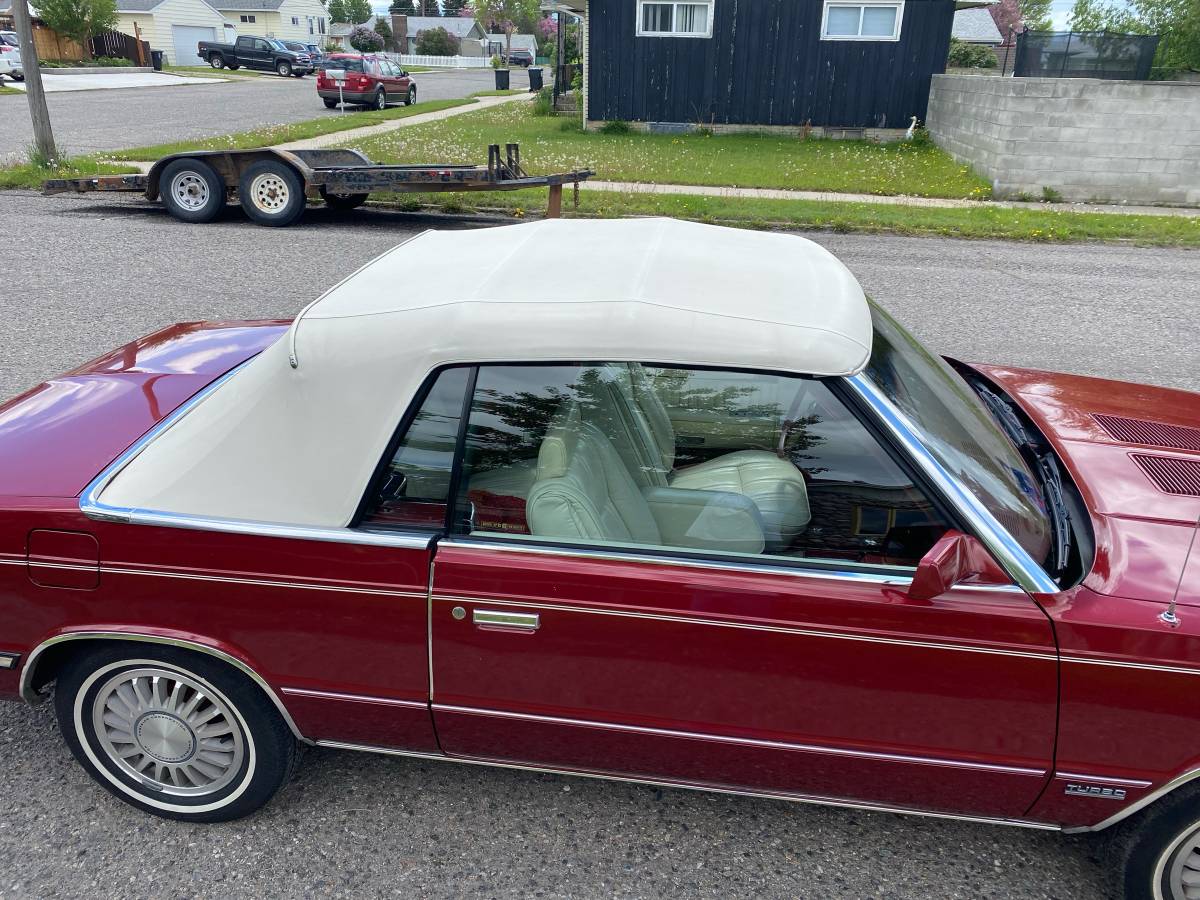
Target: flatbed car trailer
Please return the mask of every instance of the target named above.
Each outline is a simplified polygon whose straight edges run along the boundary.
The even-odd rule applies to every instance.
[[[360,206],[372,192],[414,193],[456,191],[502,191],[549,187],[547,217],[560,216],[563,185],[572,184],[577,205],[579,184],[595,174],[588,169],[548,175],[528,175],[521,166],[519,145],[509,143],[502,154],[499,145],[489,145],[487,165],[377,165],[360,152],[348,149],[290,150],[275,149],[195,151],[172,154],[157,161],[147,173],[47,180],[42,186],[45,195],[69,192],[141,192],[150,201],[161,199],[170,214],[186,223],[212,222],[234,195],[250,218],[261,225],[282,226],[293,224],[302,215],[309,199],[321,199],[332,208],[346,210]]]

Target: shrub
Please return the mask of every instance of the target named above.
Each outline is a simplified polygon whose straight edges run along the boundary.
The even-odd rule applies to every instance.
[[[493,55],[490,60],[490,64],[493,69],[500,69],[505,67],[503,61],[499,55]]]
[[[459,54],[460,48],[460,40],[441,26],[435,28],[422,30],[418,33],[416,43],[416,52],[421,55],[442,56],[455,56]]]
[[[373,30],[362,25],[356,25],[351,31],[348,37],[349,42],[352,47],[360,52],[376,52],[383,49],[384,41],[383,37]]]
[[[958,68],[995,68],[997,64],[996,56],[988,46],[968,43],[952,38],[947,59],[948,66]]]
[[[553,89],[549,86],[544,86],[538,93],[534,101],[532,109],[532,115],[543,117],[554,115],[553,102]]]
[[[628,122],[620,120],[606,121],[599,129],[600,133],[614,135],[629,134],[632,130]]]

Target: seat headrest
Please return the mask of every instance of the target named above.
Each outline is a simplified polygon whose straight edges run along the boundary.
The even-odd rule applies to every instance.
[[[576,400],[572,399],[563,402],[552,418],[539,450],[536,474],[536,480],[561,477],[566,474],[579,439],[582,427],[579,405]]]

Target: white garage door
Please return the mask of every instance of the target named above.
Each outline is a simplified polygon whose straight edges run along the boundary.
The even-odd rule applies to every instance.
[[[214,27],[172,25],[172,34],[174,47],[173,58],[173,65],[202,65],[207,62],[197,55],[197,46],[200,41],[217,41]]]

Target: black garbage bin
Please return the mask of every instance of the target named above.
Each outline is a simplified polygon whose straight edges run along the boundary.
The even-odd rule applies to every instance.
[[[542,68],[532,66],[528,68],[529,88],[531,92],[536,92],[541,90],[543,86],[543,72]]]
[[[494,70],[495,80],[495,86],[496,90],[508,90],[510,82],[510,74],[508,69],[498,68]]]
[[[155,71],[162,71],[163,65],[164,51],[160,50],[153,50],[152,48],[151,52],[152,66]]]

